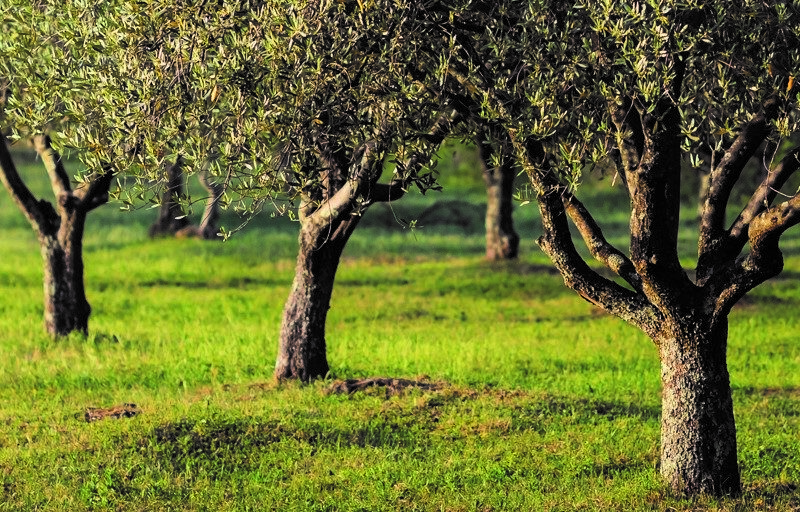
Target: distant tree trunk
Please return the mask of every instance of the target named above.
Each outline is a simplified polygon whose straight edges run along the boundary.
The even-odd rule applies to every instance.
[[[166,187],[161,197],[161,204],[158,218],[149,228],[149,237],[168,236],[173,236],[190,224],[180,203],[181,200],[186,198],[184,181],[183,162],[179,156],[175,163],[167,166],[165,171],[167,178]]]
[[[206,204],[201,221],[199,225],[189,225],[177,231],[176,236],[180,238],[192,237],[205,239],[207,240],[216,239],[219,232],[220,206],[220,199],[224,191],[223,185],[209,180],[208,173],[204,171],[198,174],[199,180],[208,193]]]
[[[360,217],[356,216],[346,221],[338,223],[337,229],[332,230],[331,226],[308,222],[302,225],[299,238],[299,249],[292,288],[284,309],[275,374],[278,380],[297,379],[305,382],[325,376],[329,370],[326,351],[326,320],[334,285],[335,276],[343,250]]]
[[[47,169],[56,198],[56,208],[46,201],[35,198],[19,175],[4,140],[0,140],[0,179],[37,234],[44,264],[44,322],[47,332],[54,337],[64,336],[74,332],[87,333],[91,309],[85,295],[82,241],[87,213],[107,201],[113,173],[107,170],[73,191],[61,158],[51,147],[49,137],[37,136],[34,140],[34,145]]]
[[[729,376],[726,362],[727,324],[711,327],[708,321],[683,319],[680,325],[666,330],[656,341],[659,347],[662,371],[661,475],[671,487],[689,494],[707,493],[714,495],[737,494],[740,489],[740,476],[737,461],[737,443]]]
[[[485,220],[486,236],[486,259],[491,260],[515,259],[518,255],[519,237],[513,227],[513,198],[515,171],[509,151],[504,151],[502,145],[495,140],[486,140],[492,135],[488,129],[483,137],[479,137],[477,143],[481,165],[487,193],[487,207]],[[499,144],[499,150],[494,147]]]
[[[209,180],[208,174],[205,172],[199,173],[199,180],[209,194],[199,228],[200,233],[204,239],[212,239],[216,238],[219,231],[220,207],[220,200],[224,190],[223,185]]]

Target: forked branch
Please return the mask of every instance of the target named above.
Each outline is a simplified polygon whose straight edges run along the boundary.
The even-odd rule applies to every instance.
[[[749,227],[754,218],[766,210],[772,203],[777,196],[780,190],[790,177],[800,169],[800,145],[788,153],[774,169],[770,170],[745,207],[734,222],[730,230],[730,237],[732,242],[737,248],[737,252],[743,247],[747,240]]]
[[[567,213],[583,239],[592,256],[618,275],[634,288],[638,292],[643,293],[641,280],[629,258],[606,240],[600,227],[582,203],[572,194],[565,191],[562,195],[564,206]]]
[[[718,164],[711,169],[710,184],[702,210],[699,246],[699,257],[702,259],[704,253],[712,250],[724,233],[724,225],[726,208],[734,185],[739,178],[746,164],[753,156],[769,134],[770,128],[770,121],[777,115],[779,104],[776,98],[771,98],[765,104],[761,111],[742,127],[741,131],[728,149],[724,153]]]

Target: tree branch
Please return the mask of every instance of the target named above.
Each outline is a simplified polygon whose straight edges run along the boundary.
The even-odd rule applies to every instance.
[[[749,291],[769,279],[779,274],[783,268],[783,257],[779,247],[780,237],[786,230],[800,223],[800,193],[780,204],[769,208],[754,217],[748,228],[750,252],[726,272],[719,272],[709,284],[710,291],[718,297],[716,301],[715,314],[726,315],[735,303]],[[715,292],[715,288],[719,288],[720,292]]]
[[[609,243],[604,237],[601,229],[584,205],[572,194],[566,191],[562,194],[562,198],[566,212],[581,235],[592,256],[618,275],[633,287],[635,291],[642,293],[642,282],[629,258]]]
[[[63,165],[63,161],[59,153],[54,150],[51,145],[51,140],[49,136],[41,134],[33,138],[34,147],[42,160],[48,173],[52,188],[57,198],[63,195],[70,195],[72,191],[69,177]]]
[[[114,172],[110,166],[106,164],[101,174],[78,188],[74,194],[80,201],[79,206],[84,212],[88,212],[108,202],[110,187],[114,177]]]
[[[609,109],[612,120],[617,129],[617,142],[619,158],[621,162],[620,176],[627,189],[628,185],[628,177],[638,166],[644,150],[644,139],[641,122],[637,112],[634,108],[631,100],[626,97],[618,104],[609,103]]]
[[[630,290],[600,275],[589,267],[577,251],[573,243],[567,220],[567,214],[563,197],[564,188],[546,165],[544,149],[540,143],[534,140],[520,141],[515,132],[509,130],[509,135],[522,165],[537,192],[537,200],[542,221],[543,234],[536,242],[554,264],[561,274],[566,285],[584,299],[638,327],[647,333],[653,339],[658,338],[652,328],[658,324],[654,320],[662,315],[647,299],[644,295]]]
[[[37,200],[19,175],[8,148],[4,136],[0,135],[0,179],[16,204],[26,217],[33,228],[40,236],[58,229],[59,217],[49,202],[42,200]]]
[[[782,187],[792,175],[800,169],[800,145],[788,153],[774,169],[768,172],[766,176],[745,207],[734,222],[730,230],[731,242],[737,247],[737,253],[744,245],[748,235],[748,228],[753,219],[769,207],[772,203]]]
[[[374,173],[376,167],[382,168],[384,152],[377,141],[370,141],[364,144],[361,158],[353,174],[340,189],[320,205],[312,215],[315,222],[328,223],[353,211],[355,207],[353,200],[368,183],[364,183],[372,179],[370,175]]]
[[[370,203],[383,202],[389,202],[397,200],[403,197],[406,192],[405,186],[402,180],[396,179],[388,184],[375,184],[372,188],[370,195]]]
[[[779,104],[776,98],[771,98],[764,105],[761,111],[752,120],[745,124],[731,146],[723,155],[718,164],[711,169],[709,189],[702,208],[700,232],[698,251],[698,267],[703,267],[700,263],[705,261],[704,254],[715,251],[718,246],[721,238],[725,235],[724,224],[727,205],[734,185],[739,178],[746,163],[750,160],[770,132],[769,122],[777,115]],[[700,268],[699,273],[704,273]]]

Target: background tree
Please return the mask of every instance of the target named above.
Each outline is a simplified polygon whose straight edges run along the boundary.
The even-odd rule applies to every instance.
[[[565,283],[586,300],[640,328],[652,339],[661,356],[663,394],[662,405],[661,474],[674,490],[689,493],[735,494],[740,488],[732,398],[726,361],[728,314],[735,303],[751,289],[782,271],[782,258],[778,241],[785,231],[800,222],[800,199],[795,190],[778,191],[800,166],[796,146],[771,163],[770,170],[738,214],[728,215],[732,189],[746,165],[765,141],[778,142],[797,132],[798,88],[793,84],[800,71],[800,5],[796,2],[767,3],[744,1],[709,4],[669,1],[568,3],[543,1],[524,6],[470,2],[455,19],[461,51],[448,70],[483,107],[482,116],[505,127],[519,163],[530,179],[542,218],[543,234],[537,241],[564,277]],[[599,223],[576,197],[576,187],[585,168],[611,158],[630,197],[630,247],[627,255],[603,238]],[[682,164],[697,164],[704,145],[713,148],[709,189],[702,201],[696,268],[683,268],[677,252]],[[619,277],[610,280],[588,265],[574,245],[566,219],[570,219],[592,255]]]
[[[487,193],[487,209],[485,218],[486,240],[486,259],[491,260],[504,260],[517,258],[520,239],[513,226],[513,202],[517,169],[513,158],[511,145],[501,130],[492,130],[488,128],[477,136],[476,143]]]
[[[63,336],[75,331],[86,333],[91,309],[85,295],[82,242],[86,218],[89,212],[107,202],[114,175],[112,160],[99,161],[94,171],[79,172],[76,183],[69,177],[60,153],[54,148],[48,133],[74,129],[82,144],[97,145],[104,143],[102,132],[85,126],[75,126],[71,114],[83,95],[99,94],[103,84],[86,88],[88,69],[101,76],[108,63],[98,54],[84,60],[76,46],[94,44],[99,32],[86,20],[70,17],[73,12],[65,8],[62,28],[71,30],[69,42],[62,38],[62,32],[56,31],[48,18],[52,13],[26,2],[9,2],[0,9],[0,21],[4,36],[0,44],[0,76],[4,76],[0,120],[3,134],[10,131],[14,139],[31,138],[49,176],[55,199],[53,203],[35,197],[18,172],[4,137],[0,141],[0,179],[11,197],[31,224],[39,240],[44,266],[44,321],[47,332],[54,336]]]
[[[198,180],[205,190],[207,194],[205,207],[199,225],[191,225],[186,207],[190,207],[182,159],[179,155],[175,162],[165,166],[165,181],[160,197],[159,215],[148,231],[150,237],[169,236],[200,238],[208,240],[213,239],[218,239],[221,210],[221,199],[224,192],[223,185],[215,182],[210,179],[207,172],[202,171],[198,173]]]
[[[417,55],[418,48],[448,48],[449,42],[438,21],[446,12],[428,13],[424,4],[388,2],[311,2],[242,0],[220,4],[203,0],[130,2],[114,0],[97,9],[80,0],[62,13],[58,2],[40,2],[22,11],[34,18],[28,36],[39,38],[17,47],[20,51],[47,45],[53,76],[30,73],[34,93],[24,97],[45,102],[44,113],[35,116],[38,127],[58,122],[73,128],[52,133],[54,140],[69,148],[98,176],[111,162],[137,182],[134,188],[114,191],[125,206],[146,198],[151,183],[163,181],[163,166],[181,162],[185,170],[207,169],[208,179],[226,187],[222,201],[249,212],[258,211],[265,203],[274,202],[281,211],[297,212],[301,233],[296,276],[284,315],[276,377],[307,380],[327,374],[324,332],[336,268],[342,251],[360,216],[373,202],[397,199],[412,185],[424,190],[435,186],[434,176],[423,168],[451,127],[451,109],[412,75],[409,68],[428,69]],[[378,183],[389,154],[395,155],[396,167],[390,183]],[[96,94],[76,102],[75,93],[91,89]],[[46,99],[47,84],[66,82]],[[26,113],[20,104],[19,119]]]
[[[182,169],[182,162],[179,156],[175,162],[165,166],[165,181],[160,198],[159,215],[148,231],[149,237],[168,236],[173,236],[179,231],[187,227],[190,223],[182,204],[187,199],[184,173]]]

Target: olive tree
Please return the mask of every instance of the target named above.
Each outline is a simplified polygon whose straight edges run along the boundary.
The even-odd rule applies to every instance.
[[[90,1],[75,1],[62,14],[60,2],[43,0],[11,17],[34,17],[27,34],[36,41],[15,47],[21,54],[42,48],[49,55],[48,68],[31,73],[16,112],[22,121],[38,100],[44,113],[35,113],[37,130],[52,124],[70,127],[51,134],[53,140],[73,151],[97,177],[111,166],[138,182],[135,188],[115,191],[126,206],[146,197],[149,185],[164,182],[164,166],[182,165],[189,173],[203,169],[209,179],[225,187],[221,202],[253,213],[271,203],[299,220],[300,232],[296,274],[284,312],[275,377],[310,380],[328,373],[325,345],[325,322],[339,260],[346,243],[366,209],[375,202],[396,200],[414,185],[423,191],[436,186],[434,174],[425,167],[459,115],[445,98],[433,93],[421,77],[443,68],[451,43],[440,22],[448,12],[428,11],[424,3],[384,0],[366,3],[355,1],[240,0],[222,3],[199,0],[112,0],[95,9]],[[395,164],[392,178],[380,180],[390,154]]]
[[[326,357],[325,322],[338,263],[347,242],[367,208],[374,203],[399,199],[412,184],[424,191],[436,185],[433,175],[422,170],[449,132],[458,115],[443,101],[437,101],[413,75],[424,64],[416,50],[440,45],[447,40],[436,36],[436,23],[418,23],[426,17],[422,3],[387,2],[307,5],[293,17],[293,33],[281,34],[274,44],[295,50],[285,53],[269,82],[273,94],[291,107],[273,110],[273,136],[278,143],[278,169],[290,170],[289,184],[298,195],[299,250],[292,288],[284,309],[275,374],[277,379],[296,378],[307,380],[325,375],[329,369]],[[394,154],[395,172],[389,183],[379,183],[389,153]]]
[[[726,360],[729,314],[735,303],[756,286],[779,273],[784,265],[779,243],[782,234],[800,222],[800,194],[781,188],[800,167],[800,148],[792,147],[775,160],[742,209],[732,212],[731,193],[746,166],[764,144],[776,145],[798,131],[798,89],[794,81],[800,71],[800,6],[799,2],[724,1],[712,3],[685,1],[558,2],[546,0],[519,4],[467,2],[454,18],[461,29],[459,59],[450,63],[449,73],[482,105],[481,116],[506,128],[518,164],[526,171],[541,214],[543,233],[537,242],[563,276],[565,284],[586,300],[638,327],[652,339],[661,359],[662,406],[660,475],[679,492],[723,494],[740,491],[733,406]],[[580,177],[589,166],[611,162],[630,199],[630,243],[628,249],[615,247],[602,235],[601,224],[578,198]],[[699,239],[695,267],[683,267],[679,253],[681,167],[701,164],[703,154],[710,155],[710,182],[697,224]],[[617,276],[612,280],[589,265],[573,243],[569,220],[592,256]]]
[[[3,79],[0,121],[0,133],[10,133],[13,139],[30,138],[49,177],[54,196],[53,202],[35,197],[18,171],[3,135],[0,139],[0,179],[13,200],[29,221],[39,240],[44,266],[44,320],[46,332],[55,337],[77,332],[87,333],[91,309],[85,294],[82,246],[86,218],[90,211],[107,202],[114,175],[113,161],[105,160],[92,170],[86,169],[78,173],[77,181],[72,179],[59,152],[51,141],[49,133],[64,130],[76,131],[83,144],[96,145],[104,144],[102,132],[88,122],[76,127],[70,118],[76,112],[73,106],[95,95],[113,100],[114,95],[102,96],[103,83],[87,86],[88,77],[93,73],[100,77],[107,69],[107,59],[97,52],[87,58],[80,50],[81,45],[104,44],[96,39],[102,34],[104,40],[114,38],[112,34],[91,23],[93,14],[87,14],[82,21],[73,8],[58,9],[64,15],[58,31],[48,17],[54,14],[44,7],[28,2],[8,1],[0,9],[0,25],[4,31],[0,43],[0,75]]]
[[[236,204],[248,210],[258,209],[267,201],[285,201],[279,205],[299,220],[299,248],[294,279],[283,313],[274,377],[307,381],[328,374],[325,328],[337,268],[345,245],[370,204],[399,199],[413,185],[424,191],[435,186],[434,175],[424,168],[458,116],[440,96],[431,94],[413,72],[425,67],[416,50],[447,47],[447,38],[434,36],[439,25],[417,21],[427,19],[423,5],[412,2],[353,2],[239,1],[217,6],[200,1],[181,4],[155,1],[161,6],[150,20],[157,29],[132,48],[131,59],[141,61],[138,69],[152,69],[144,81],[152,92],[162,74],[185,75],[178,90],[170,86],[157,95],[174,108],[162,110],[157,122],[185,135],[175,145],[182,158],[205,166],[243,199]],[[389,154],[394,156],[395,170],[391,180],[380,182]],[[163,114],[180,110],[180,117]]]

